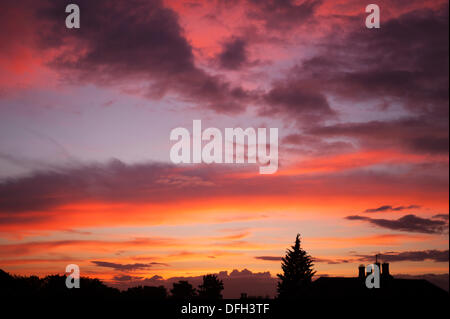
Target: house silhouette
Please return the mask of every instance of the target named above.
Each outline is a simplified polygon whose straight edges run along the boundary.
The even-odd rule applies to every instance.
[[[314,281],[312,287],[310,297],[339,298],[374,298],[378,299],[407,298],[448,298],[448,292],[424,279],[403,279],[395,278],[390,274],[389,263],[380,264],[377,259],[375,263],[380,271],[380,288],[368,288],[366,285],[366,279],[372,272],[366,272],[366,266],[361,264],[358,268],[358,277],[321,277]]]

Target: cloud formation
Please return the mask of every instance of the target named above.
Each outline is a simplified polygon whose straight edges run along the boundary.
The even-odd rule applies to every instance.
[[[389,229],[394,230],[409,232],[414,232],[432,234],[442,234],[448,232],[448,221],[441,220],[437,220],[419,217],[411,214],[393,220],[372,218],[364,216],[355,215],[346,217],[347,220],[351,220],[364,221],[376,226]]]
[[[440,219],[444,220],[449,221],[449,214],[438,214],[431,217],[435,219]]]
[[[166,246],[173,246],[177,244],[177,241],[173,239],[161,238],[135,238],[128,240],[121,241],[119,240],[79,240],[75,239],[71,240],[59,240],[37,241],[33,241],[5,244],[0,245],[0,256],[5,257],[11,255],[17,256],[30,255],[46,252],[55,251],[59,251],[63,252],[69,250],[78,249],[82,251],[97,251],[100,246],[104,250],[108,250],[111,252],[116,252],[125,248],[134,247],[140,247],[144,248]]]
[[[284,86],[289,87],[307,88],[312,96],[325,96],[339,99],[348,104],[363,103],[384,111],[400,108],[406,112],[402,117],[368,121],[350,119],[326,125],[317,125],[308,129],[306,133],[324,138],[351,138],[359,142],[359,147],[370,148],[400,148],[408,152],[448,155],[448,5],[432,9],[414,10],[385,21],[379,32],[369,32],[355,23],[361,23],[358,19],[351,21],[342,36],[330,36],[323,39],[319,52],[291,69],[286,78]],[[316,103],[322,110],[326,110],[324,102],[318,104],[316,97]],[[293,100],[301,101],[300,97]]]
[[[224,283],[225,288],[223,294],[225,298],[240,298],[242,293],[246,293],[250,296],[268,296],[273,297],[276,293],[276,287],[278,279],[271,276],[269,272],[253,272],[247,269],[244,269],[240,271],[236,269],[230,272],[222,271],[216,274]],[[128,282],[121,276],[118,281],[116,277],[114,277],[110,284],[123,289],[128,287],[141,285],[158,286],[164,286],[168,289],[172,288],[172,284],[181,280],[187,281],[195,287],[198,287],[202,282],[202,276],[178,277],[172,277],[164,280],[161,276],[156,275],[150,278],[143,278],[143,279],[132,277]]]
[[[282,258],[279,256],[255,256],[257,257],[253,257],[256,259],[266,261],[275,261],[280,262]]]
[[[299,121],[304,125],[321,122],[334,117],[336,113],[330,106],[327,99],[323,93],[305,88],[302,84],[288,81],[278,81],[272,85],[274,86],[262,97],[265,104],[260,111],[260,115],[265,116],[284,116],[291,117]]]
[[[153,266],[158,265],[167,266],[167,264],[155,262],[147,263],[122,264],[118,263],[109,262],[103,261],[92,261],[90,262],[100,267],[104,267],[111,268],[117,270],[123,271],[127,271],[142,270],[147,269]],[[123,280],[123,276],[121,279]]]
[[[403,119],[378,123],[350,122],[329,125],[317,134],[343,134],[352,136],[359,126],[398,126],[397,130],[406,132],[401,136],[411,136],[400,141],[406,147],[422,152],[445,153],[448,140],[447,108],[448,64],[448,9],[438,3],[432,8],[414,10],[415,5],[408,6],[406,13],[389,17],[378,32],[371,32],[358,25],[362,22],[352,13],[339,18],[342,35],[338,37],[331,33],[319,33],[320,37],[314,39],[314,51],[287,72],[284,78],[279,77],[263,90],[248,90],[238,81],[232,82],[219,73],[214,74],[201,68],[194,53],[195,49],[181,26],[179,13],[159,0],[136,0],[129,7],[118,1],[95,1],[80,0],[78,4],[83,12],[83,27],[75,31],[66,29],[60,18],[66,3],[51,2],[38,6],[34,1],[8,2],[8,12],[24,12],[33,17],[40,16],[22,28],[27,32],[26,42],[39,53],[51,52],[46,62],[63,77],[73,83],[93,83],[98,85],[121,86],[126,92],[136,92],[152,98],[160,98],[173,94],[185,102],[194,103],[218,112],[233,113],[243,111],[248,104],[255,105],[261,116],[279,116],[286,120],[297,119],[304,125],[314,126],[339,115],[339,111],[331,106],[330,98],[340,97],[348,103],[378,101],[385,108],[400,105],[414,114],[412,119],[422,123],[426,130],[402,126]],[[320,9],[325,10],[329,7],[321,0],[276,0],[264,1],[221,1],[230,12],[241,6],[249,19],[241,28],[261,31],[261,23],[266,30],[281,31],[308,23],[322,25],[315,13]],[[249,62],[248,48],[250,44],[245,37],[228,32],[226,39],[216,57],[221,68],[238,70]],[[386,141],[378,129],[370,133],[370,140]],[[4,41],[9,49],[14,50],[18,46],[10,36]],[[8,15],[3,22],[6,28],[15,22]],[[341,126],[349,128],[344,134]],[[364,138],[356,132],[357,138]]]
[[[382,260],[386,262],[393,262],[412,261],[417,262],[429,260],[436,262],[449,262],[449,250],[424,250],[422,251],[414,251],[392,252],[387,252],[379,254]],[[374,255],[360,255],[360,261],[373,261]]]
[[[187,271],[200,269],[206,259],[217,270],[222,256],[242,255],[242,259],[276,269],[280,257],[263,254],[280,248],[264,241],[283,232],[271,229],[264,238],[242,232],[229,236],[213,236],[198,224],[270,219],[281,222],[314,214],[311,222],[321,226],[323,214],[339,220],[350,206],[363,214],[347,218],[362,222],[349,225],[362,232],[367,224],[392,230],[433,234],[447,233],[448,215],[442,214],[448,207],[448,1],[413,1],[406,4],[380,0],[384,7],[382,29],[376,31],[363,28],[363,8],[357,1],[271,0],[233,0],[191,3],[157,0],[134,0],[126,5],[120,1],[78,1],[82,14],[81,30],[69,30],[64,27],[65,3],[56,1],[4,0],[1,4],[0,33],[0,68],[1,128],[12,144],[13,155],[4,150],[0,152],[0,171],[11,177],[0,181],[0,232],[10,236],[1,245],[0,254],[8,265],[55,263],[51,254],[104,252],[98,265],[90,263],[92,256],[84,259],[88,266],[106,273],[150,265],[148,255],[115,262],[119,252],[130,252],[135,247],[153,256],[154,247],[168,247],[167,260],[199,259],[201,263],[190,262]],[[255,176],[253,168],[209,165],[175,166],[164,163],[128,163],[116,160],[102,163],[83,162],[99,157],[137,158],[129,147],[106,147],[119,135],[122,142],[134,148],[135,132],[149,129],[147,119],[134,109],[131,104],[143,97],[162,103],[141,102],[146,105],[159,104],[157,114],[175,121],[171,107],[176,107],[182,117],[211,115],[205,109],[236,115],[249,107],[242,117],[215,117],[211,119],[243,125],[250,120],[281,128],[280,170],[276,176]],[[321,267],[354,261],[333,253],[344,246],[389,246],[401,250],[406,244],[420,242],[429,249],[436,248],[436,237],[391,234],[342,238],[317,227],[315,246],[330,249],[328,258],[316,258]],[[79,160],[61,168],[36,160],[22,160],[19,154],[24,153],[40,158],[44,150],[16,134],[16,122],[44,128],[52,135],[70,137],[73,153]],[[108,240],[79,240],[93,238],[106,227],[183,225],[187,222],[198,225],[198,238],[169,240],[162,238],[117,241],[113,233]],[[382,205],[384,203],[417,203],[429,207],[436,215],[430,218],[408,215],[394,220],[373,218],[369,213],[402,212],[415,207]],[[83,101],[92,101],[67,128],[69,114],[78,102],[56,103],[56,99],[73,98],[72,92],[83,92]],[[134,130],[115,130],[110,115],[122,122],[129,118]],[[168,141],[156,138],[152,142],[151,157],[160,158],[160,146]],[[114,277],[118,282],[141,281],[145,278],[120,274]],[[27,175],[14,175],[10,167],[21,166],[27,169]],[[48,236],[41,240],[21,241],[21,236]],[[100,137],[86,147],[85,139],[92,133]],[[420,258],[419,254],[404,254],[395,258]],[[164,123],[158,118],[152,122],[158,130]],[[434,253],[428,253],[427,261],[441,258]],[[246,272],[240,272],[233,277],[252,276]],[[58,106],[53,109],[45,104],[49,100]],[[211,250],[211,246],[223,251],[222,255]],[[46,115],[33,117],[36,111]]]
[[[400,211],[414,209],[420,208],[420,206],[418,205],[400,206],[395,207],[390,205],[385,205],[375,208],[367,209],[363,212],[368,213],[373,213],[391,211]]]
[[[144,278],[144,277],[135,276],[125,275],[117,275],[112,278],[113,281],[122,282],[127,282],[133,280],[140,280]]]
[[[303,0],[299,1],[289,0],[270,0],[262,2],[255,0],[247,0],[250,5],[248,12],[248,18],[262,21],[268,30],[284,31],[307,22],[314,17],[315,11],[322,2],[321,0]]]
[[[387,193],[406,194],[420,190],[426,185],[429,192],[445,192],[448,187],[448,182],[441,172],[447,168],[427,165],[423,167],[411,166],[411,174],[381,172],[376,174],[360,170],[352,164],[361,165],[361,161],[349,160],[344,157],[341,162],[333,158],[311,162],[312,168],[303,163],[299,173],[293,171],[292,175],[311,172],[319,172],[305,179],[293,179],[287,174],[282,174],[262,179],[252,167],[239,168],[227,166],[206,166],[202,165],[182,166],[160,163],[127,164],[115,159],[105,163],[84,164],[56,167],[50,170],[36,171],[29,175],[6,179],[0,182],[0,225],[31,225],[44,222],[65,214],[74,214],[89,209],[89,205],[108,205],[114,211],[113,205],[172,204],[186,202],[212,200],[223,198],[240,199],[244,193],[248,198],[257,198],[260,203],[263,196],[271,205],[281,205],[287,201],[275,202],[276,197],[292,195],[299,196],[297,189],[304,189],[300,195],[304,198],[316,198],[330,194],[336,195],[336,189],[343,196],[356,196],[355,189],[361,189],[358,196],[367,196],[375,191],[379,194]],[[111,210],[106,221],[104,216],[95,221],[91,217],[92,223],[113,221],[115,216]],[[160,215],[145,213],[146,218],[160,218]],[[333,166],[335,170],[325,175],[320,173]],[[74,221],[73,227],[78,227],[79,215]],[[67,206],[79,206],[75,211]],[[391,189],[386,189],[386,183],[390,185]],[[107,206],[99,212],[108,210]],[[341,168],[349,172],[340,172]],[[167,206],[166,214],[171,209]],[[122,214],[120,220],[124,221]]]
[[[221,68],[232,70],[236,70],[241,68],[248,63],[247,41],[242,38],[236,37],[227,41],[223,44],[222,51],[218,54],[217,59]]]
[[[25,1],[18,3],[8,2],[9,10],[23,12],[33,18],[22,27],[29,32],[32,39],[29,44],[36,51],[46,57],[46,64],[54,70],[69,83],[76,84],[93,83],[100,86],[120,87],[126,92],[134,92],[153,99],[158,99],[173,93],[188,102],[203,103],[202,107],[210,108],[218,112],[229,113],[242,111],[251,94],[238,85],[234,86],[220,75],[211,75],[196,65],[192,46],[186,38],[185,33],[179,22],[179,15],[160,0],[135,0],[132,5],[115,0],[111,1],[95,1],[81,0],[77,2],[82,14],[82,28],[74,30],[67,29],[62,19],[66,3],[51,1],[39,4],[34,1]],[[10,21],[11,17],[5,17],[4,25],[14,25],[14,21]],[[38,28],[41,32],[32,32]]]
[[[396,120],[376,121],[352,123],[350,122],[312,128],[308,132],[309,134],[321,137],[336,138],[346,137],[358,140],[363,148],[400,148],[403,150],[416,153],[422,153],[436,155],[448,153],[448,133],[446,130],[446,124],[440,119],[434,119],[432,114],[404,118]]]
[[[383,262],[403,262],[407,261],[418,262],[428,261],[441,262],[449,262],[449,250],[432,250],[411,251],[389,252],[383,252],[378,254]],[[331,258],[313,257],[314,263],[325,263],[330,265],[356,263],[372,263],[374,259],[374,254],[353,254],[352,256],[340,258]],[[280,262],[282,257],[272,256],[262,256],[262,258],[256,257],[254,258],[269,261],[275,261]]]

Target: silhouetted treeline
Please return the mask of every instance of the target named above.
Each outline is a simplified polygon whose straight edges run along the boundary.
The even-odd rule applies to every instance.
[[[107,299],[120,297],[121,293],[118,289],[106,286],[105,284],[98,279],[94,279],[83,277],[80,278],[80,285],[84,289],[78,289],[74,288],[70,289],[66,287],[66,276],[60,275],[52,275],[41,278],[34,276],[13,276],[0,269],[0,296],[5,297],[22,297],[51,298],[80,297],[86,297],[105,298]]]
[[[307,298],[339,298],[366,299],[370,298],[389,299],[401,297],[416,298],[448,298],[448,292],[436,286],[425,280],[395,279],[389,273],[389,263],[383,264],[383,272],[380,279],[381,287],[369,289],[366,284],[365,265],[358,267],[359,277],[321,277],[313,282],[314,271],[312,258],[301,246],[300,235],[297,235],[294,245],[286,251],[286,255],[282,260],[282,267],[283,273],[278,275],[280,280],[278,284],[278,300],[299,300]],[[129,288],[124,291],[107,286],[98,279],[93,279],[84,277],[80,277],[80,288],[66,288],[66,275],[53,275],[42,278],[35,276],[13,276],[0,269],[0,297],[68,298],[120,299],[125,300],[163,300],[167,299],[178,300],[187,300],[200,299],[219,300],[223,298],[222,293],[224,289],[223,281],[216,276],[211,274],[203,276],[203,282],[196,289],[187,281],[181,281],[174,283],[169,293],[164,286],[141,286]],[[244,299],[246,294],[242,294]]]
[[[52,275],[41,278],[34,276],[14,276],[0,269],[0,297],[22,297],[45,298],[88,298],[138,300],[150,299],[157,300],[161,300],[170,298],[177,299],[222,299],[223,282],[215,275],[207,275],[203,277],[203,283],[198,287],[198,291],[188,281],[181,281],[173,284],[170,294],[164,286],[140,286],[128,288],[127,290],[121,291],[119,289],[107,286],[101,280],[82,277],[80,279],[80,288],[66,288],[66,275]]]

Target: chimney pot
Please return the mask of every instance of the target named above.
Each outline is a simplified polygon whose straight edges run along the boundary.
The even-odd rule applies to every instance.
[[[382,264],[382,274],[383,276],[387,276],[391,275],[389,273],[389,263],[386,263],[386,262]]]
[[[358,278],[363,279],[365,279],[366,276],[365,271],[365,265],[361,265],[357,268],[359,269],[359,273]]]

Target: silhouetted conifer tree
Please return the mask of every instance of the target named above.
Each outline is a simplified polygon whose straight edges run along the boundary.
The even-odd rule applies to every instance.
[[[307,252],[301,248],[300,234],[297,234],[296,240],[294,246],[287,250],[286,255],[282,260],[282,266],[283,274],[277,274],[280,280],[278,283],[278,294],[279,298],[290,299],[298,298],[308,292],[308,291],[311,286],[312,278],[315,273],[313,269],[313,262],[311,256],[307,254]]]

